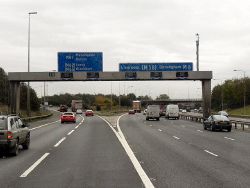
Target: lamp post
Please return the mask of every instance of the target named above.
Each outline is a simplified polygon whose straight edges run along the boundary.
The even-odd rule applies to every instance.
[[[245,114],[245,109],[246,103],[245,105],[246,99],[246,88],[245,77],[245,73],[247,73],[243,70],[232,70],[234,71],[243,72],[244,78],[243,79],[244,89],[243,93],[244,91],[243,98],[244,103],[243,101],[244,105],[244,116]]]
[[[112,110],[112,102],[113,104],[112,99],[112,80],[111,83],[111,112]]]
[[[37,12],[29,12],[28,15],[29,15],[28,30],[28,72],[30,72],[30,15],[37,14]],[[28,81],[27,96],[27,115],[30,116],[30,84]]]
[[[196,33],[197,40],[196,41],[196,60],[197,62],[196,61],[197,67],[197,71],[199,71],[199,35],[200,34]]]

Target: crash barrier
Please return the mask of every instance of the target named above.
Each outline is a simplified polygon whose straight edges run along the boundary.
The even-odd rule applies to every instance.
[[[243,131],[250,128],[250,121],[248,120],[236,120],[232,118],[230,118],[231,124],[232,122],[232,127],[236,128],[234,129],[242,128]],[[180,115],[180,119],[192,121],[203,123],[204,119],[202,116],[203,115],[197,114],[198,115],[190,114],[186,113],[186,114],[181,113]]]
[[[249,128],[250,126],[250,122],[248,121],[243,121],[235,120],[231,120],[231,122],[234,128],[235,126],[235,129],[238,129],[238,125],[240,125],[240,126],[244,132],[245,128]]]
[[[24,121],[28,122],[36,120],[45,118],[49,117],[53,115],[52,113],[51,113],[47,115],[37,116],[30,117],[22,118]]]
[[[193,121],[203,123],[204,119],[201,115],[197,115],[185,114],[180,114],[180,117],[181,119]]]

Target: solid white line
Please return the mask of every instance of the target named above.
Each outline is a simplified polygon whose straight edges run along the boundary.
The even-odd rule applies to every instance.
[[[74,128],[76,129],[84,122],[84,118],[81,114],[80,116],[83,118],[82,121]]]
[[[198,130],[196,131],[201,132],[202,132],[204,131]]]
[[[207,150],[203,150],[206,152],[216,157],[218,157],[218,155],[211,152]]]
[[[33,130],[41,128],[45,126],[47,126],[51,124],[53,124],[60,121],[61,120],[58,120],[56,121],[42,125],[34,128],[28,129],[32,131]]]
[[[172,137],[178,140],[181,138],[174,136]]]
[[[161,128],[160,130],[159,128],[158,131],[162,132]]]
[[[58,143],[54,145],[54,147],[58,147],[66,138],[67,137],[63,137],[60,141],[56,142]]]
[[[235,139],[228,137],[223,137],[226,139],[234,141]]]
[[[116,131],[109,122],[105,119],[99,116],[97,117],[99,117],[105,121],[113,131],[118,139],[122,145],[124,149],[131,161],[134,167],[141,179],[145,187],[146,188],[154,188],[154,186],[151,181],[150,179],[145,172],[142,167],[140,163],[134,154],[132,150],[126,140],[123,133],[122,132],[119,125],[119,121],[122,116],[127,115],[125,114],[118,118],[117,122],[118,134]]]
[[[27,177],[30,172],[32,172],[44,159],[51,153],[45,153],[41,158],[37,160],[34,164],[27,169],[20,177]]]
[[[71,130],[67,135],[68,135],[72,134],[75,130]]]

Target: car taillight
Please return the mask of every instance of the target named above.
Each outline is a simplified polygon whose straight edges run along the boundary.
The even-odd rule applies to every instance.
[[[7,139],[13,139],[13,133],[9,131],[7,133]]]

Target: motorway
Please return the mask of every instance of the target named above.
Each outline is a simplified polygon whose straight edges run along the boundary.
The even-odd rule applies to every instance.
[[[78,116],[76,123],[59,124],[59,114],[55,113],[51,118],[36,122],[31,124],[31,145],[29,150],[20,150],[18,157],[2,156],[0,160],[0,187],[48,187],[102,187],[106,188],[117,187],[131,188],[144,187],[217,187],[250,187],[250,133],[232,130],[232,132],[218,132],[204,131],[201,124],[180,120],[168,120],[162,117],[160,121],[146,121],[142,114],[130,115],[124,115],[120,117],[115,129],[105,120],[97,116],[92,117]]]

